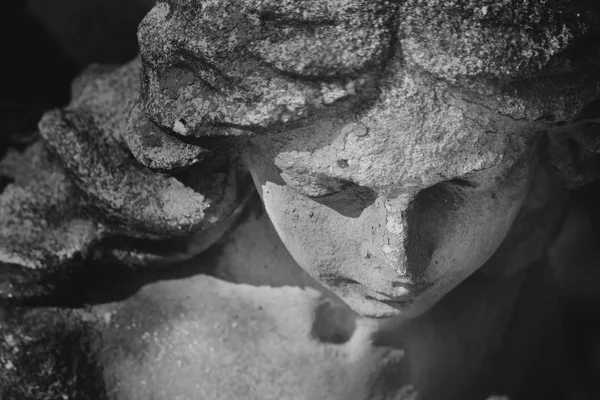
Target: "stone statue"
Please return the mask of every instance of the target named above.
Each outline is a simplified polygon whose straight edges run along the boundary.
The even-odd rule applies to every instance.
[[[287,2],[264,0],[160,0],[138,26],[139,57],[120,67],[91,66],[72,85],[72,101],[66,108],[47,112],[38,125],[41,138],[22,153],[10,150],[0,162],[0,173],[12,180],[0,196],[0,381],[7,399],[235,399],[484,399],[490,396],[562,398],[561,312],[547,255],[567,216],[570,190],[598,178],[597,100],[600,96],[596,41],[600,8],[586,3],[565,1],[346,0]]]

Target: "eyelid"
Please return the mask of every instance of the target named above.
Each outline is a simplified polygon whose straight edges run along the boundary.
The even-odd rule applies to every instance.
[[[456,178],[446,181],[447,184],[450,184],[456,186],[467,188],[475,188],[479,186],[480,185],[476,182],[471,180],[469,180],[462,178]]]
[[[353,189],[360,188],[358,185],[350,181],[343,181],[342,186],[337,190],[322,190],[327,193],[316,195],[312,195],[308,194],[306,190],[302,189],[301,192],[309,198],[316,200],[321,200],[326,199],[330,197]],[[445,184],[468,189],[471,188],[476,188],[481,185],[475,181],[462,178],[455,178],[442,182]],[[314,191],[319,191],[318,189]],[[319,189],[323,189],[322,187]]]
[[[316,196],[306,194],[307,197],[314,200],[324,199],[332,196],[342,192],[344,190],[340,190],[338,191],[330,192],[325,194],[319,195],[314,195]]]
[[[315,195],[311,195],[307,193],[309,192],[302,187],[301,192],[311,199],[322,199],[341,193],[350,189],[357,185],[351,181],[345,180],[331,179],[327,179],[322,182],[311,185],[315,188],[314,192],[321,192],[324,194]]]

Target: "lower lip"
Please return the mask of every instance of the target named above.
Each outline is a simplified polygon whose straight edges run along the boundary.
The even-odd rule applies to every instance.
[[[367,296],[366,300],[370,303],[370,308],[369,312],[363,312],[362,315],[374,318],[386,318],[402,316],[409,317],[414,314],[413,307],[414,303],[414,299],[402,301],[396,301],[380,300]]]
[[[414,292],[407,288],[403,287],[401,292],[402,293],[398,294],[399,290],[396,291],[396,295],[392,296],[385,293],[373,290],[361,284],[357,284],[364,296],[366,298],[385,303],[392,302],[397,302],[399,303],[408,301],[414,298],[415,294],[421,292]]]
[[[427,288],[428,287],[423,287],[421,288],[412,290],[404,288],[405,289],[405,293],[399,295],[393,296],[389,296],[390,301],[395,302],[405,302],[409,300],[413,299],[423,293]]]
[[[412,293],[402,299],[396,298],[392,299],[389,297],[373,291],[358,283],[351,285],[347,285],[343,293],[339,293],[340,297],[355,311],[363,316],[371,318],[387,318],[403,316],[409,317],[419,314],[414,309],[416,298]],[[332,292],[337,292],[333,287]]]
[[[414,301],[414,299],[430,288],[432,286],[432,282],[425,285],[421,285],[417,288],[412,288],[400,285],[397,286],[394,291],[394,295],[384,293],[380,292],[377,292],[378,296],[369,296],[379,301],[387,303],[394,303],[403,304]]]

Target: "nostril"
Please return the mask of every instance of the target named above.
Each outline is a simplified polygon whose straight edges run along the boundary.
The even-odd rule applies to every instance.
[[[311,332],[312,337],[322,342],[337,344],[342,344],[347,342],[352,336],[356,328],[356,314],[348,308],[336,305],[329,300],[325,300],[319,304],[315,312],[313,324]]]

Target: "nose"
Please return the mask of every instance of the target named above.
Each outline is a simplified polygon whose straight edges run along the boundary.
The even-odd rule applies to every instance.
[[[411,193],[407,193],[394,198],[382,198],[378,211],[381,215],[380,217],[382,221],[380,250],[383,259],[389,262],[392,267],[399,277],[411,281],[418,276],[424,267],[423,263],[409,256],[413,253],[412,248],[418,241],[421,245],[423,240],[417,240],[418,236],[415,231],[419,225],[418,219],[413,215],[415,210],[415,200],[416,196]]]
[[[382,223],[380,225],[382,239],[380,245],[380,250],[383,255],[383,258],[390,262],[397,274],[403,277],[409,278],[413,277],[407,264],[407,250],[409,238],[408,231],[408,221],[407,214],[411,204],[410,195],[406,195],[393,199],[382,199],[377,211],[381,214]]]
[[[401,291],[402,287],[411,290],[418,290],[418,285],[431,262],[434,251],[438,243],[438,234],[442,228],[446,213],[453,211],[448,208],[449,195],[443,190],[443,185],[437,185],[420,191],[412,191],[391,197],[381,196],[370,207],[369,217],[371,221],[372,240],[364,243],[363,254],[369,258],[373,258],[373,264],[383,264],[386,271],[381,271],[385,276],[392,278],[388,273],[393,271],[393,278],[389,280],[392,292]],[[450,201],[452,207],[456,206],[456,202]]]

